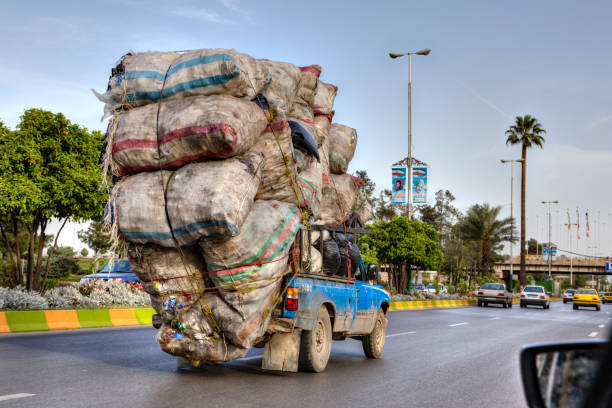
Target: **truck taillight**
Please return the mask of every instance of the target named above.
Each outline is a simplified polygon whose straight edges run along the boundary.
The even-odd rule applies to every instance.
[[[298,309],[299,293],[299,289],[295,287],[290,287],[287,289],[287,293],[285,307],[287,310],[294,311]]]

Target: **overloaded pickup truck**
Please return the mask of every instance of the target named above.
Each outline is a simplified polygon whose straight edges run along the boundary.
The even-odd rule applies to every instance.
[[[329,358],[333,340],[355,339],[362,342],[364,353],[369,358],[378,358],[382,354],[385,342],[387,320],[386,316],[390,303],[389,294],[383,290],[382,286],[375,284],[375,276],[370,276],[361,262],[355,276],[351,276],[350,266],[344,275],[324,275],[311,273],[308,265],[303,264],[300,257],[298,274],[286,278],[285,296],[282,303],[273,311],[271,321],[265,337],[257,344],[264,347],[264,355],[261,367],[266,370],[295,372],[299,369],[303,371],[320,372],[326,368]],[[311,225],[312,231],[324,231],[341,233],[352,237],[352,242],[355,246],[355,235],[372,232],[362,228],[335,226]],[[310,242],[310,231],[301,230],[297,237],[301,248],[303,242]],[[325,250],[321,243],[319,251]]]
[[[481,286],[477,293],[477,302],[478,306],[487,306],[490,304],[501,304],[503,308],[511,308],[513,299],[512,293],[507,290],[505,284],[501,283],[486,283]]]

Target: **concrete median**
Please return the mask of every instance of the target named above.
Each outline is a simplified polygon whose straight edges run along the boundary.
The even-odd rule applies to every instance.
[[[156,313],[153,308],[126,308],[124,309],[71,310],[19,311],[10,311],[0,312],[0,333],[28,332],[37,331],[62,330],[86,328],[127,326],[138,325],[152,325],[152,315]]]

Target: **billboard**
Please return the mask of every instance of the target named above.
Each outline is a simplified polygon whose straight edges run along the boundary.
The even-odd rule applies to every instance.
[[[412,166],[412,204],[427,204],[427,187],[428,167],[424,166]]]
[[[406,195],[407,195],[406,187],[407,177],[407,167],[392,167],[392,204],[397,204],[406,205],[407,201]]]
[[[611,273],[612,271],[612,262],[606,262],[605,265],[605,269],[606,273]]]

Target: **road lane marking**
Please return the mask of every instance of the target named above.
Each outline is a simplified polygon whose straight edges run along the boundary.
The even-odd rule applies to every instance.
[[[449,327],[454,327],[462,325],[465,325],[469,323],[465,322],[460,322],[462,323],[458,323],[449,325]]]
[[[245,357],[234,360],[237,361],[247,361],[252,360],[259,359],[263,358],[263,355],[257,355],[259,356]]]
[[[602,328],[606,326],[603,324],[601,324],[597,327]]]
[[[404,332],[400,333],[392,334],[386,336],[387,338],[396,336],[400,336],[410,334],[414,334],[417,332],[413,331],[408,331],[410,332]]]
[[[587,336],[592,337],[594,337],[598,335],[598,332],[592,332]]]
[[[488,319],[490,320],[498,320],[501,318],[499,317],[494,317],[492,318]]]
[[[12,394],[0,396],[0,401],[3,401],[8,400],[21,398],[28,397],[36,395],[37,394],[20,393],[18,394]]]

